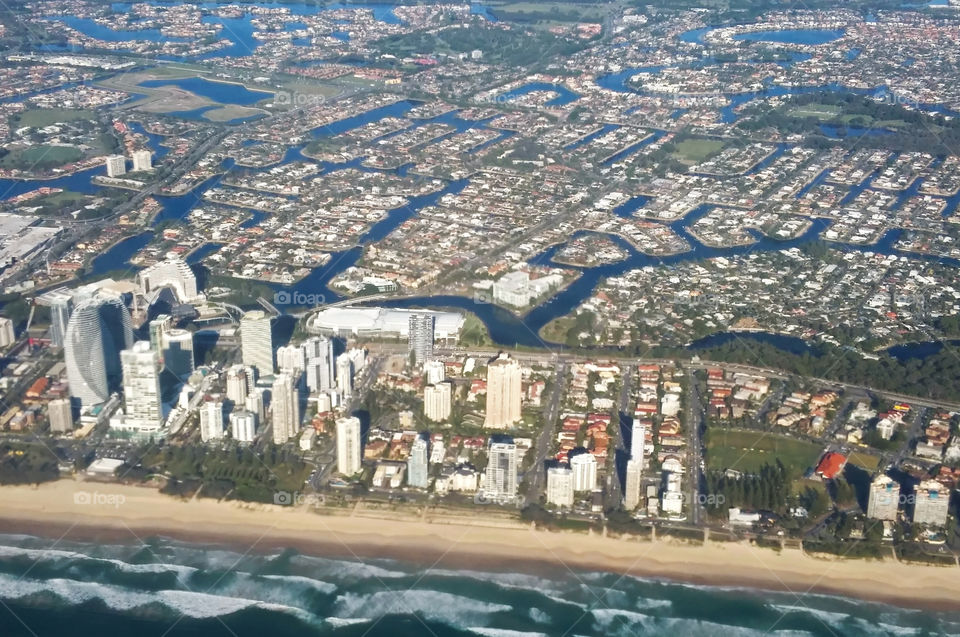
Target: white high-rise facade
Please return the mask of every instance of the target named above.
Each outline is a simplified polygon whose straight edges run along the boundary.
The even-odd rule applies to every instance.
[[[133,343],[130,314],[121,301],[117,298],[96,296],[81,303],[71,314],[64,339],[65,364],[71,394],[84,408],[105,402],[111,393],[121,390],[123,372],[120,359],[120,351],[131,347]]]
[[[488,498],[497,499],[513,499],[517,496],[518,480],[517,476],[518,454],[515,443],[499,442],[491,442],[488,454],[488,462],[484,479],[483,492]]]
[[[451,411],[451,396],[452,392],[451,383],[443,382],[436,385],[429,385],[424,388],[424,413],[426,418],[435,422],[439,422],[449,418]]]
[[[123,350],[120,354],[123,373],[124,401],[125,408],[122,421],[118,421],[116,426],[125,430],[140,433],[149,433],[159,430],[163,422],[163,411],[160,381],[161,366],[157,352],[151,350],[149,341],[137,341],[131,349]],[[115,426],[112,420],[110,426]]]
[[[238,410],[231,413],[229,418],[231,427],[231,434],[234,440],[241,442],[253,442],[256,432],[257,416],[253,412],[246,410]]]
[[[336,422],[337,450],[337,471],[346,476],[353,476],[362,469],[362,454],[361,423],[359,418],[353,417],[339,418]]]
[[[882,520],[896,520],[900,498],[900,485],[888,476],[881,474],[874,479],[870,486],[868,498],[867,517]]]
[[[446,378],[446,371],[444,361],[434,360],[430,360],[425,362],[423,366],[426,383],[430,385],[434,385],[443,382]]]
[[[573,473],[573,487],[575,492],[591,491],[595,489],[597,484],[597,462],[595,456],[590,453],[581,453],[571,457],[569,461],[571,469]]]
[[[269,376],[274,374],[274,360],[271,319],[264,311],[251,311],[244,314],[240,321],[241,351],[243,365],[254,367],[261,376]]]
[[[642,460],[634,460],[632,459],[627,461],[626,476],[623,495],[625,508],[629,511],[636,509],[640,502],[641,497],[642,479],[642,473],[643,469]]]
[[[276,355],[276,361],[277,367],[281,372],[288,373],[297,373],[303,371],[306,366],[306,352],[302,347],[293,345],[288,345],[277,348]]]
[[[106,158],[105,164],[108,177],[117,177],[126,174],[126,158],[122,155],[111,155]]]
[[[227,370],[226,377],[226,397],[235,405],[243,406],[249,392],[248,377],[246,369],[241,365],[233,365]]]
[[[415,440],[412,446],[410,455],[407,461],[407,479],[409,486],[425,489],[428,485],[429,475],[429,441],[425,436],[419,435]]]
[[[296,435],[300,429],[299,397],[295,378],[289,374],[282,373],[277,375],[271,389],[271,400],[270,404],[273,429],[273,441],[277,444],[283,444]]]
[[[642,464],[644,457],[644,451],[646,432],[646,425],[635,419],[632,425],[630,452],[630,459],[635,460],[639,460]]]
[[[487,374],[486,409],[484,427],[503,429],[521,420],[522,386],[522,373],[520,363],[503,352],[498,358],[489,364]]]
[[[412,353],[415,364],[421,365],[433,357],[436,316],[432,314],[422,313],[410,314],[408,321],[408,350]]]
[[[313,392],[324,391],[335,387],[335,360],[332,340],[325,338],[314,337],[306,341],[303,346],[306,358],[306,380],[308,388]]]
[[[344,397],[348,397],[352,395],[353,385],[353,378],[354,368],[353,361],[348,353],[344,353],[336,358],[336,377],[337,387]]]
[[[924,480],[915,488],[915,500],[913,518],[913,522],[920,525],[941,527],[946,525],[949,511],[949,505],[951,490],[947,487],[934,480]]]
[[[263,422],[266,414],[265,409],[263,390],[259,388],[252,388],[244,402],[244,406],[246,410],[250,411],[256,415],[258,423]]]
[[[152,153],[148,150],[136,150],[132,153],[133,167],[133,172],[149,171],[153,169],[152,164]]]
[[[201,438],[203,442],[222,439],[224,434],[224,406],[222,401],[218,400],[208,400],[200,404],[199,415]]]
[[[74,423],[72,406],[70,400],[66,398],[52,400],[48,404],[48,416],[51,433],[67,433],[73,430]]]
[[[568,507],[572,507],[574,502],[574,477],[573,472],[569,467],[563,466],[551,467],[547,470],[547,487],[546,494],[547,502],[557,506]]]
[[[4,317],[0,317],[0,348],[8,347],[14,343],[16,339],[13,321],[11,319]]]
[[[189,265],[183,259],[173,256],[145,268],[137,276],[140,287],[144,293],[148,294],[162,287],[167,286],[172,288],[180,302],[189,302],[199,298],[196,277]]]

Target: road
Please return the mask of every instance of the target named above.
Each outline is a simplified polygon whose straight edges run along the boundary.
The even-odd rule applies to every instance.
[[[925,416],[927,412],[927,408],[915,409],[913,418],[906,433],[905,442],[890,461],[894,466],[898,466],[910,453],[910,451],[914,446],[915,441],[921,437],[922,428],[925,421]]]
[[[632,429],[633,420],[631,406],[631,396],[634,370],[633,366],[623,367],[621,387],[618,403],[619,425],[615,434],[613,449],[613,461],[612,470],[607,477],[606,499],[608,507],[619,508],[623,498],[623,480],[625,480],[625,466],[621,467],[618,463],[619,459],[626,460],[630,454],[624,442],[625,432]]]
[[[543,424],[539,435],[534,444],[535,457],[533,463],[527,473],[527,489],[524,495],[527,502],[539,502],[539,496],[544,491],[546,484],[546,478],[545,463],[556,428],[556,422],[559,415],[560,403],[563,391],[566,369],[566,364],[559,359],[555,359],[554,374],[554,382],[550,392],[549,400],[543,410]]]
[[[699,525],[702,518],[702,505],[700,495],[702,447],[701,432],[703,424],[703,407],[699,393],[698,378],[691,372],[688,376],[689,382],[685,409],[686,413],[684,423],[687,439],[687,453],[686,468],[688,477],[686,495],[688,503],[688,520],[695,525]]]

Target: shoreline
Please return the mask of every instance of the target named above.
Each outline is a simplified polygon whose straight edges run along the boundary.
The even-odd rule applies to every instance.
[[[719,587],[737,587],[798,594],[818,593],[885,603],[907,608],[959,611],[960,568],[917,565],[891,561],[820,559],[789,548],[780,552],[743,543],[711,543],[692,545],[676,541],[625,539],[578,533],[541,531],[519,522],[458,515],[401,518],[343,509],[343,514],[319,514],[275,505],[219,502],[211,500],[186,501],[160,494],[152,488],[67,480],[37,486],[7,486],[0,488],[5,506],[0,511],[0,531],[72,540],[142,542],[143,537],[162,536],[185,542],[226,544],[247,551],[292,548],[308,554],[360,560],[360,556],[395,559],[421,565],[522,572],[602,571],[677,583]],[[120,505],[77,504],[74,499],[78,491],[124,497]],[[899,586],[885,588],[877,583],[897,581]]]

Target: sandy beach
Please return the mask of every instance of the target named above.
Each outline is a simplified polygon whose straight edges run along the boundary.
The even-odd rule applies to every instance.
[[[521,570],[605,571],[698,584],[747,587],[789,592],[798,595],[816,592],[880,601],[907,607],[960,610],[960,568],[902,564],[893,560],[822,559],[794,550],[775,551],[742,543],[713,543],[697,546],[671,541],[628,540],[580,533],[536,531],[524,524],[463,516],[438,519],[388,519],[389,512],[378,518],[350,514],[326,515],[295,507],[217,502],[203,499],[188,501],[166,496],[147,488],[64,480],[35,487],[0,487],[0,532],[29,534],[64,539],[140,542],[148,536],[161,535],[185,541],[231,544],[242,551],[261,552],[288,546],[309,554],[352,558],[389,557],[412,561],[427,567]]]

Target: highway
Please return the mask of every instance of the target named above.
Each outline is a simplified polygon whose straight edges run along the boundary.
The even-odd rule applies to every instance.
[[[702,507],[700,494],[702,449],[701,432],[703,424],[703,412],[702,403],[700,398],[697,378],[691,373],[688,377],[688,385],[684,424],[687,438],[687,449],[686,468],[688,476],[686,496],[689,504],[687,515],[692,524],[699,525],[702,518]]]

